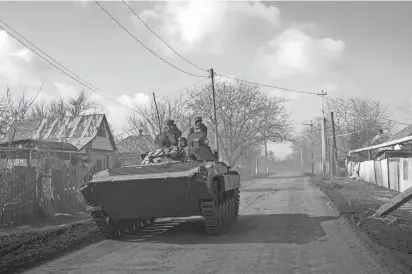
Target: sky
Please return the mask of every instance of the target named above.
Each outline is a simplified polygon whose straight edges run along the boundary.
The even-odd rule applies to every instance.
[[[270,2],[250,1],[228,2],[208,0],[158,2],[127,1],[130,5],[151,28],[181,55],[202,68],[213,68],[216,73],[285,88],[318,93],[324,90],[330,98],[367,95],[388,105],[394,120],[412,124],[412,49],[412,36],[410,29],[412,22],[412,2]],[[2,2],[0,4],[0,18],[29,41],[92,85],[104,95],[87,90],[89,96],[100,104],[117,134],[121,133],[131,110],[112,101],[128,106],[147,104],[151,93],[155,92],[157,97],[174,96],[183,89],[194,84],[203,84],[210,80],[184,74],[160,60],[134,40],[92,1],[42,2]],[[43,81],[43,88],[36,99],[66,98],[78,94],[83,87],[40,58],[0,29],[0,97],[10,86],[13,96],[35,96]],[[106,9],[143,43],[160,56],[182,70],[202,76],[207,73],[189,64],[176,55],[150,32],[126,7],[121,1],[107,2],[102,0],[101,5]],[[320,114],[321,101],[319,96],[262,88],[266,92],[288,99],[286,106],[297,131],[304,129],[301,122],[313,119]],[[289,144],[270,144],[268,148],[281,158],[290,152]]]

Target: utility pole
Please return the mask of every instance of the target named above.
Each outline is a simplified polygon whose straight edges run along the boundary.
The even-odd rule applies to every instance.
[[[259,155],[256,155],[256,174],[259,174]]]
[[[266,168],[266,172],[269,173],[268,158],[267,142],[265,139],[265,158]]]
[[[314,142],[312,137],[311,139],[311,147],[312,145],[311,152],[311,173],[314,174]],[[311,131],[313,131],[313,127],[314,125],[312,121],[311,119],[310,124],[303,124],[305,125],[309,125],[311,127]]]
[[[325,140],[325,178],[329,178],[327,177],[330,176],[330,148],[327,136],[327,120],[325,116],[324,115],[323,122],[323,132]]]
[[[325,93],[322,89],[322,93],[318,95],[322,96],[321,97],[321,131],[322,151],[322,166],[321,164],[322,172],[322,178],[325,179],[326,175],[326,121],[324,117],[324,111],[323,96],[324,96],[328,93]]]
[[[296,171],[296,156],[297,155],[293,154],[293,170]]]
[[[303,172],[304,171],[303,160],[303,148],[301,145],[300,150],[300,152],[301,156],[300,154],[301,158],[300,160],[301,164],[300,163],[301,166],[301,171]]]
[[[265,148],[265,160],[266,172],[269,173],[268,161],[268,157],[267,142],[266,134],[267,122],[267,113],[265,110],[265,144],[264,142]]]
[[[334,150],[332,154],[333,176],[336,176],[337,174],[337,166],[336,164],[338,160],[337,151],[336,137],[335,130],[334,115],[332,111],[331,114],[331,121],[332,125],[333,141],[333,150]]]
[[[218,132],[218,128],[216,112],[216,103],[215,92],[214,77],[214,73],[213,69],[210,69],[211,76],[211,80],[213,99],[213,105],[214,115],[215,133],[215,141],[216,151],[219,152]],[[220,159],[220,156],[219,157]]]

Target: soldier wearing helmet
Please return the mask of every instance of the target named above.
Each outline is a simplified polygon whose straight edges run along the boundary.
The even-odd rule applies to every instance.
[[[182,133],[178,127],[176,126],[175,121],[171,119],[167,119],[165,123],[164,131],[169,133],[170,134],[174,137],[174,140],[173,145],[177,145],[177,141],[178,139],[182,134]]]
[[[207,127],[203,124],[202,119],[202,117],[196,117],[195,122],[194,120],[194,125],[191,129],[190,131],[193,132],[203,132],[205,137],[207,137]]]

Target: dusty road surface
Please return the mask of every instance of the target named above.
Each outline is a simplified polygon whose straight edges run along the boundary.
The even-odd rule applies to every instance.
[[[160,220],[137,235],[132,235],[116,241],[107,240],[94,244],[25,273],[172,273],[176,274],[191,273],[264,273],[268,274],[275,273],[340,273],[344,274],[371,273],[395,273],[383,268],[375,257],[362,244],[353,231],[346,226],[327,205],[321,191],[310,185],[310,179],[289,174],[284,174],[256,180],[251,183],[245,183],[241,192],[241,205],[239,221],[229,234],[221,236],[209,236],[202,232],[202,222],[197,218]]]

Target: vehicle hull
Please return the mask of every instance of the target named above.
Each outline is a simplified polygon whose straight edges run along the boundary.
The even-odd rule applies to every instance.
[[[206,183],[197,181],[197,177],[193,174],[192,176],[183,178],[162,178],[140,179],[111,182],[103,182],[89,183],[86,187],[82,189],[82,193],[88,203],[92,205],[101,206],[105,212],[114,219],[156,218],[175,217],[186,217],[200,215],[200,211],[199,200],[211,198]]]

